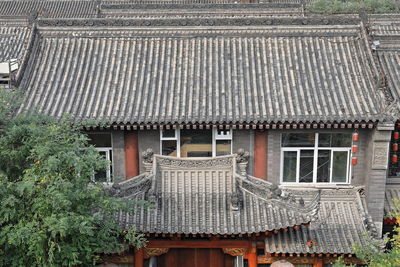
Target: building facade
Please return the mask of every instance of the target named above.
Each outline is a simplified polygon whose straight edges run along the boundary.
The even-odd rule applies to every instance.
[[[67,114],[76,120],[92,122],[85,129],[92,143],[110,163],[110,168],[94,176],[93,181],[111,186],[110,193],[122,198],[150,201],[152,205],[147,209],[140,207],[132,214],[118,213],[118,220],[125,228],[134,227],[148,238],[146,248],[117,255],[104,255],[104,261],[122,266],[266,266],[282,259],[299,266],[327,266],[343,255],[348,262],[361,264],[351,251],[354,244],[366,244],[366,237],[380,239],[392,205],[392,197],[399,196],[397,163],[399,62],[397,42],[397,16],[309,16],[304,13],[304,1],[276,1],[272,3],[216,3],[115,1],[11,1],[1,0],[0,8],[0,63],[19,62],[5,74],[8,78],[3,90],[20,89],[25,93],[18,113],[35,112],[59,118]]]

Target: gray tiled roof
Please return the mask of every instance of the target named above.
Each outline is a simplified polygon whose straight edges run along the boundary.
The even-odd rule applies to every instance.
[[[37,12],[38,15],[42,17],[48,17],[52,18],[57,17],[69,17],[80,18],[93,17],[97,14],[96,7],[98,4],[98,2],[94,0],[0,0],[0,16],[25,16],[33,14],[33,12]]]
[[[388,184],[386,185],[385,202],[385,214],[388,216],[392,216],[390,215],[392,212],[396,212],[397,210],[395,206],[393,198],[394,199],[399,199],[400,201],[400,184]]]
[[[196,159],[182,159],[156,155],[154,161],[151,172],[129,180],[114,186],[116,196],[137,200],[149,200],[154,202],[154,207],[150,209],[139,208],[132,214],[121,212],[118,218],[120,223],[125,227],[135,226],[138,231],[144,233],[219,234],[231,234],[260,233],[308,223],[314,219],[318,210],[318,193],[314,193],[314,200],[306,206],[302,204],[289,195],[282,195],[280,191],[265,181],[255,178],[242,176],[236,173],[236,160],[235,155],[214,158]]]
[[[14,23],[3,21],[5,20],[0,20],[0,62],[8,61],[11,59],[21,59],[23,56],[27,48],[29,43],[29,39],[31,38],[32,30],[26,23],[22,22],[14,22]]]
[[[301,226],[299,230],[290,229],[286,232],[282,231],[265,239],[266,253],[294,253],[298,254],[302,253],[341,254],[352,254],[352,246],[356,244],[366,244],[365,233],[370,232],[373,237],[376,232],[376,228],[366,210],[359,192],[355,189],[325,189],[321,191],[320,210],[318,216],[318,220],[314,222],[308,227]],[[313,190],[303,190],[301,195],[307,202],[307,194],[314,195]],[[313,240],[311,247],[308,242]]]
[[[41,112],[53,116],[61,116],[66,113],[72,114],[76,119],[102,118],[117,124],[214,123],[255,123],[315,121],[319,122],[379,120],[384,102],[376,90],[374,76],[374,66],[370,59],[365,37],[358,25],[315,26],[227,26],[170,28],[144,27],[140,29],[106,29],[99,27],[77,29],[57,27],[39,30],[40,37],[21,85],[26,92],[26,98],[20,111],[36,108]]]
[[[379,46],[376,51],[380,65],[387,78],[389,87],[394,97],[398,100],[400,100],[400,15],[382,15],[378,16],[376,15],[370,17],[371,23],[371,34],[375,41],[379,41]]]

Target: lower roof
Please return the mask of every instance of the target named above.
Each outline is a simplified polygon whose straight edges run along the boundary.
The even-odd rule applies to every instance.
[[[153,202],[152,207],[148,208],[139,207],[132,213],[121,212],[118,216],[119,223],[125,228],[133,226],[140,232],[153,234],[195,234],[232,235],[260,233],[307,224],[314,219],[318,210],[318,192],[315,192],[313,200],[305,205],[300,200],[282,192],[271,184],[259,179],[241,175],[237,173],[238,166],[235,155],[225,156],[208,159],[183,159],[156,155],[150,172],[121,183],[114,186],[114,196],[135,200],[147,200]]]
[[[265,239],[265,253],[312,254],[353,254],[352,247],[356,244],[367,245],[366,233],[371,234],[372,238],[376,238],[376,228],[363,203],[363,197],[357,189],[325,189],[321,191],[320,208],[317,220],[307,227],[301,226],[299,230],[290,229],[287,231],[282,231]],[[302,189],[302,192],[293,192],[294,195],[303,197],[307,202],[316,191],[311,189],[307,190]]]

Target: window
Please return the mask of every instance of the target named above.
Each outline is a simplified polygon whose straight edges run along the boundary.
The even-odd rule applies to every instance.
[[[160,131],[161,149],[162,155],[165,155],[179,157],[212,157],[224,155],[228,155],[232,153],[232,130],[226,130],[215,129],[211,130],[201,130],[178,129],[174,130],[164,130]]]
[[[106,133],[103,133],[99,134],[88,134],[89,138],[89,144],[93,145],[100,154],[102,156],[108,161],[112,163],[112,147],[111,134]],[[108,183],[112,183],[112,164],[111,164],[104,170],[98,171],[94,174],[93,181],[95,182]]]
[[[400,178],[400,164],[399,160],[400,154],[399,146],[400,140],[400,126],[397,122],[395,128],[392,134],[389,151],[389,167],[388,174],[389,178],[397,178],[392,180],[393,181],[399,180],[397,179]]]
[[[283,183],[349,183],[350,162],[352,138],[350,133],[283,133],[282,138],[281,179]]]

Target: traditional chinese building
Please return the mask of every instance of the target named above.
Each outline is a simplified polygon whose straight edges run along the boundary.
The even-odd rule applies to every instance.
[[[396,116],[396,79],[387,80],[389,74],[394,74],[398,65],[382,64],[386,51],[375,51],[376,39],[369,22],[354,15],[323,17],[306,15],[303,1],[276,1],[272,3],[208,3],[179,2],[161,3],[130,1],[18,1],[14,4],[3,0],[0,7],[0,62],[17,62],[18,66],[8,73],[7,88],[18,88],[24,92],[24,98],[18,112],[37,112],[59,118],[68,114],[78,121],[99,120],[108,124],[104,127],[95,125],[86,128],[92,143],[112,164],[106,171],[95,175],[94,180],[113,185],[109,192],[121,198],[150,201],[151,208],[138,207],[133,214],[119,213],[117,219],[126,228],[134,227],[148,238],[148,245],[142,249],[104,257],[104,261],[122,266],[266,266],[282,258],[298,266],[327,266],[340,256],[353,263],[360,263],[353,254],[352,245],[366,243],[366,237],[381,238],[385,204],[390,207],[392,187],[388,185],[388,158],[393,162]],[[25,6],[37,12],[27,15]]]

